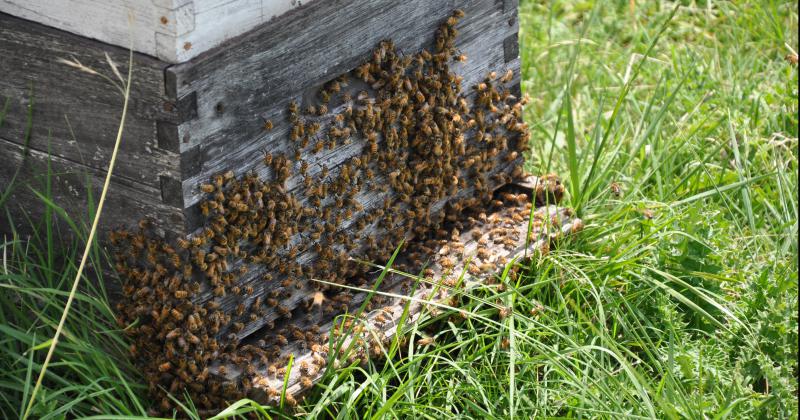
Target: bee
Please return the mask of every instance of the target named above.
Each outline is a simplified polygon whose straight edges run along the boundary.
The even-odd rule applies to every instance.
[[[171,313],[172,317],[178,321],[179,321],[183,320],[184,316],[182,312],[181,312],[177,309],[174,308],[170,310],[170,315]]]
[[[312,294],[311,299],[311,307],[319,307],[321,308],[326,299],[324,294],[320,291],[317,291]]]
[[[216,188],[214,185],[210,184],[201,184],[200,188],[201,190],[202,191],[206,193],[210,193],[214,192]]]
[[[300,381],[301,386],[304,388],[309,388],[313,386],[313,382],[310,377],[305,376],[301,376]]]
[[[424,336],[417,341],[417,345],[420,347],[424,347],[435,343],[435,339],[433,337],[429,336]]]
[[[622,188],[619,183],[613,181],[610,185],[610,190],[615,197],[620,197],[622,194]]]
[[[506,83],[510,82],[513,78],[513,71],[512,69],[508,69],[506,72],[499,80],[502,83]]]
[[[269,131],[273,129],[273,122],[270,120],[265,120],[263,127],[264,131]]]
[[[165,337],[168,340],[172,340],[178,338],[182,333],[181,329],[180,328],[176,328],[167,333]]]

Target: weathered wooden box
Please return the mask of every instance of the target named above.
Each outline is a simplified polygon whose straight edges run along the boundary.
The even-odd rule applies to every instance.
[[[46,162],[51,155],[54,199],[76,220],[86,220],[87,181],[96,200],[111,153],[124,101],[118,91],[102,78],[68,67],[58,59],[73,59],[109,75],[105,53],[126,72],[130,43],[134,48],[132,98],[120,152],[101,230],[133,224],[146,216],[176,234],[188,234],[198,227],[199,185],[221,170],[234,169],[238,175],[255,168],[272,144],[279,148],[290,128],[284,112],[292,99],[301,103],[323,84],[361,64],[381,40],[392,38],[400,51],[415,51],[431,45],[436,27],[457,7],[467,12],[459,27],[457,46],[469,59],[455,70],[464,77],[464,87],[478,82],[489,71],[518,70],[516,0],[412,1],[353,1],[319,0],[310,2],[237,0],[227,2],[178,0],[102,2],[87,0],[73,2],[29,0],[0,3],[0,101],[8,100],[0,131],[0,183],[7,184],[21,166],[10,208],[17,223],[23,211],[36,218],[44,208],[25,184],[43,192]],[[334,156],[320,156],[335,165],[348,157],[347,151],[337,150]],[[275,129],[266,133],[263,129],[266,119],[275,122]],[[7,220],[2,220],[0,231],[10,231]]]
[[[0,184],[16,181],[9,207],[15,220],[41,216],[44,208],[34,191],[44,191],[51,173],[53,198],[75,220],[87,220],[87,203],[96,200],[112,151],[124,99],[104,78],[63,65],[58,59],[69,59],[110,75],[106,54],[126,72],[129,45],[133,44],[133,87],[123,140],[101,224],[101,234],[135,225],[146,218],[148,234],[114,234],[135,245],[132,253],[117,257],[125,299],[119,310],[137,345],[133,352],[146,367],[154,392],[178,392],[188,384],[205,409],[245,391],[267,400],[278,381],[267,366],[284,363],[289,351],[305,352],[302,361],[315,361],[319,351],[310,351],[333,327],[332,318],[365,298],[330,286],[334,283],[370,287],[341,268],[355,257],[385,263],[393,246],[413,236],[444,232],[451,240],[417,243],[426,249],[436,245],[433,276],[448,276],[453,268],[448,252],[467,271],[471,255],[506,230],[505,249],[483,263],[493,268],[530,247],[549,243],[551,223],[556,234],[574,229],[569,212],[547,206],[536,213],[542,222],[533,229],[521,221],[531,208],[497,212],[497,219],[464,232],[466,214],[479,215],[496,201],[495,191],[521,175],[522,152],[527,148],[527,131],[521,120],[516,0],[317,0],[308,2],[177,0],[103,2],[84,0],[70,3],[14,0],[0,4],[0,95],[8,100],[0,131]],[[549,197],[561,187],[553,180],[527,187],[527,199]],[[287,371],[293,391],[319,376]],[[283,337],[313,324],[320,327],[312,339]],[[238,362],[255,354],[264,356],[251,373]],[[375,326],[390,325],[398,316],[369,315]],[[285,347],[284,351],[266,352],[265,346]],[[402,278],[386,282],[403,289]],[[0,233],[13,227],[3,220]],[[425,264],[410,257],[409,266]]]

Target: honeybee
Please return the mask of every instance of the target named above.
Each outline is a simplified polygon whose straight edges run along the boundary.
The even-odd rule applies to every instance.
[[[613,181],[610,185],[610,190],[615,197],[620,197],[622,194],[622,188],[619,183]]]
[[[506,72],[499,80],[502,83],[506,83],[510,82],[513,78],[513,71],[512,69],[508,69]]]
[[[431,336],[424,336],[417,341],[417,345],[420,347],[424,347],[435,343],[435,339]]]

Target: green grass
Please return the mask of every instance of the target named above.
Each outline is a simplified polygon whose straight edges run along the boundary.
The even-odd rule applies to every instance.
[[[532,98],[525,113],[533,134],[528,168],[532,173],[557,172],[565,180],[569,194],[565,203],[576,208],[588,226],[580,236],[530,263],[527,274],[516,279],[501,275],[504,289],[485,287],[461,299],[469,317],[461,322],[446,310],[417,325],[406,325],[411,340],[396,340],[386,348],[386,361],[331,370],[300,405],[300,415],[341,417],[438,418],[457,416],[481,418],[534,417],[797,418],[798,294],[798,71],[782,58],[797,46],[798,2],[682,2],[676,10],[671,3],[562,1],[542,3],[522,0],[520,7],[520,34],[524,89]],[[50,229],[42,229],[38,242],[10,241],[1,247],[0,306],[0,417],[18,418],[60,315],[75,267],[76,245],[55,259]],[[110,414],[127,416],[147,414],[142,384],[125,358],[126,343],[100,290],[86,289],[78,298],[44,384],[36,416],[55,410],[53,418]],[[500,319],[498,307],[513,307],[512,315]],[[417,345],[421,336],[434,337],[433,345]],[[230,412],[255,408],[244,400]]]

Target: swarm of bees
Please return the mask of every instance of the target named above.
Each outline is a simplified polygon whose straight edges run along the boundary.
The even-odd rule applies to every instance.
[[[200,407],[211,410],[250,393],[255,368],[280,376],[287,357],[283,349],[295,344],[307,349],[319,348],[327,339],[318,326],[351,306],[353,294],[310,279],[321,278],[332,284],[368,285],[366,266],[353,261],[386,261],[401,241],[443,231],[445,224],[456,220],[462,209],[490,205],[494,188],[522,175],[521,157],[528,144],[528,128],[521,118],[524,101],[512,94],[513,71],[488,74],[481,82],[465,89],[462,78],[450,70],[450,62],[465,59],[455,46],[456,24],[463,15],[458,9],[436,30],[434,48],[411,55],[401,54],[391,40],[382,41],[363,65],[326,83],[319,91],[317,101],[303,106],[291,100],[287,110],[288,136],[293,152],[266,151],[260,158],[270,176],[230,171],[216,175],[198,187],[206,197],[199,205],[204,225],[188,237],[169,242],[157,234],[157,227],[144,220],[136,231],[112,231],[110,241],[116,250],[115,265],[124,282],[124,298],[118,305],[119,323],[133,339],[130,351],[149,379],[151,392],[160,403],[156,411],[167,412],[174,408],[165,391],[176,395],[186,390]],[[345,147],[357,151],[330,169],[315,156]],[[304,371],[318,371],[324,362],[314,360]],[[281,123],[264,120],[263,129],[268,132]],[[235,381],[228,380],[231,368],[244,373]],[[259,330],[257,342],[247,337]]]

